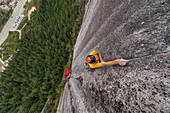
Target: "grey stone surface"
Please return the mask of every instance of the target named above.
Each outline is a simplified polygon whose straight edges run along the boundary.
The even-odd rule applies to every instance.
[[[94,111],[92,107],[90,106],[91,104],[87,98],[87,97],[83,90],[82,89],[80,82],[74,78],[72,78],[69,80],[71,99],[71,103],[74,110],[73,112],[76,113],[93,113]]]
[[[170,0],[96,0],[89,0],[86,9],[82,26],[74,48],[74,52],[72,68],[72,75],[75,77],[69,81],[70,89],[70,95],[73,112],[78,113],[82,113],[81,110],[85,112],[102,113],[116,113],[127,112],[138,113],[142,112],[151,113],[169,113],[170,109]],[[78,76],[74,76],[84,70],[84,65],[85,57],[94,49],[100,51],[104,60],[105,61],[114,60],[118,58],[132,59],[126,66],[114,66],[99,68],[92,72],[86,72]]]
[[[69,84],[66,84],[65,94],[64,98],[63,102],[64,100],[64,113],[73,113],[74,110],[73,109],[71,100],[71,96],[69,86]]]

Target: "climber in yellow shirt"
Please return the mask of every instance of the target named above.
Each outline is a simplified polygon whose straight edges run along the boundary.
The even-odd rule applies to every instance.
[[[104,62],[101,56],[101,53],[98,51],[92,51],[86,58],[86,62],[88,63],[89,67],[87,68],[94,69],[100,67],[102,67],[114,65],[118,64],[122,66],[126,65],[126,63],[130,60],[121,59],[117,59],[113,61]],[[101,62],[99,62],[100,59]]]

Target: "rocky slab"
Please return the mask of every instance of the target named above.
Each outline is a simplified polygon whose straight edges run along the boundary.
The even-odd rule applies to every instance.
[[[116,113],[127,112],[138,113],[142,112],[151,113],[169,113],[170,109],[170,4],[169,0],[98,0],[89,0],[87,4],[83,22],[74,49],[74,53],[72,67],[72,74],[74,78],[70,79],[68,86],[67,95],[65,98],[69,104],[63,104],[68,107],[68,110],[65,110],[64,113],[72,112],[79,113]],[[92,72],[85,72],[78,76],[74,76],[75,75],[81,72],[85,69],[83,65],[86,57],[92,50],[99,50],[101,53],[104,61],[114,60],[120,58],[130,59],[130,61],[125,67],[118,66],[114,66],[99,68]]]

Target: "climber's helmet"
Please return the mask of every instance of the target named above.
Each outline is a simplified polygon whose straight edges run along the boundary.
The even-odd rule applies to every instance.
[[[94,55],[88,55],[86,58],[86,62],[89,63],[93,64],[94,62],[95,64],[96,59]]]

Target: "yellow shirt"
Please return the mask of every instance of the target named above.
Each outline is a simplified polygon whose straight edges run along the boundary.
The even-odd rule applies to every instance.
[[[100,67],[100,63],[101,62],[97,61],[93,64],[91,64],[89,63],[90,68],[95,68]],[[96,51],[92,51],[89,55],[95,55],[93,56],[98,57],[97,52]]]

